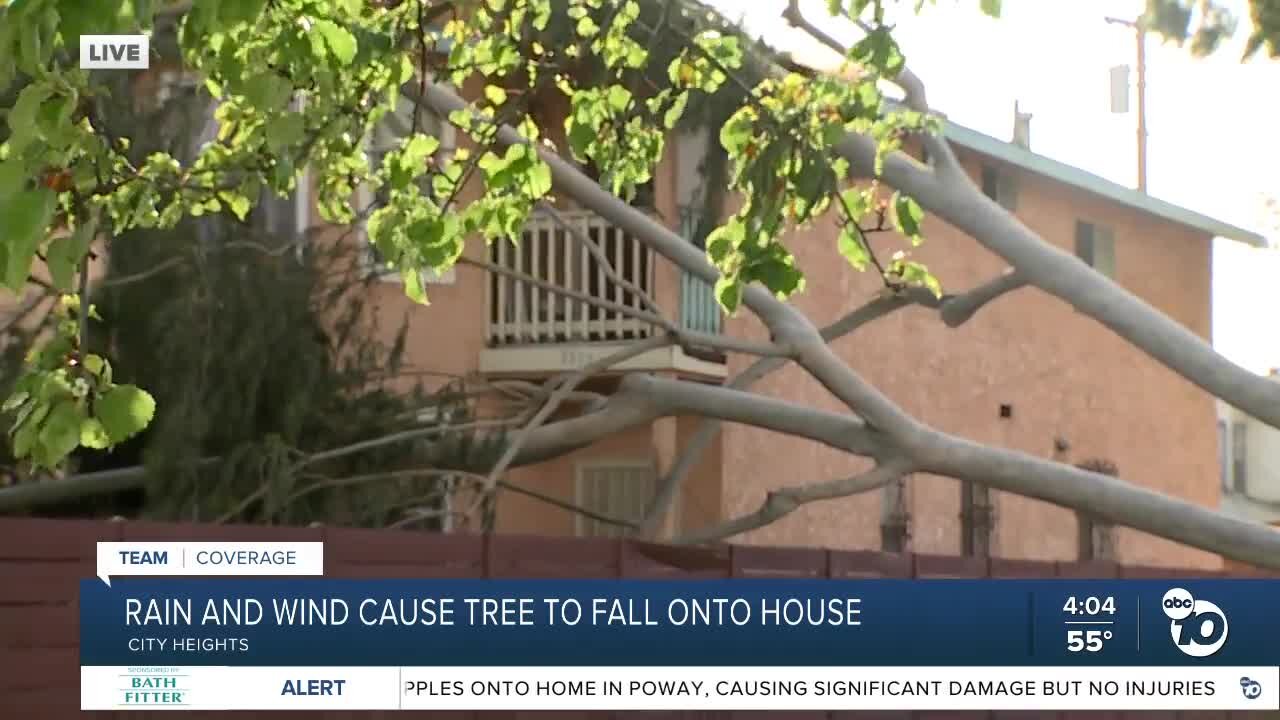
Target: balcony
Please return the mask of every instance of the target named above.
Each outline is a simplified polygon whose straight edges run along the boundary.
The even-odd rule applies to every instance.
[[[672,266],[659,264],[651,250],[593,213],[576,211],[559,213],[572,232],[548,215],[536,214],[524,228],[519,244],[497,241],[489,246],[489,262],[512,273],[490,272],[487,291],[487,347],[480,359],[480,371],[492,375],[535,376],[579,368],[606,356],[629,343],[652,336],[662,330],[627,311],[647,311],[641,292],[660,303],[667,287],[680,295],[680,320],[703,332],[718,331],[719,309],[702,307],[699,302],[714,301],[709,288],[697,296],[691,286],[699,280],[684,277]],[[725,366],[714,359],[690,357],[678,346],[651,351],[615,367],[615,371],[670,371],[711,379],[724,378]],[[579,236],[588,238],[599,252],[593,253],[579,241]]]

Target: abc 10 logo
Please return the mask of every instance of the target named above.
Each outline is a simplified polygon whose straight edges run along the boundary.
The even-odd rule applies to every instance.
[[[1228,622],[1225,614],[1215,603],[1194,598],[1191,592],[1182,588],[1174,588],[1167,591],[1162,598],[1161,607],[1164,613],[1170,620],[1171,635],[1176,647],[1189,656],[1200,658],[1211,656],[1222,648],[1226,641],[1228,632]]]

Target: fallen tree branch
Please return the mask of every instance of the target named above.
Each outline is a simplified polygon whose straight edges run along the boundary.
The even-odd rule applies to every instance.
[[[958,295],[944,297],[939,307],[939,314],[946,325],[953,328],[958,327],[970,319],[987,304],[1008,293],[1026,286],[1026,280],[1011,268],[989,282]]]
[[[671,541],[674,544],[698,544],[720,541],[770,524],[788,515],[808,503],[825,500],[842,498],[878,489],[912,471],[910,464],[901,460],[891,460],[860,474],[841,479],[768,491],[765,500],[756,511],[731,520],[683,535]]]
[[[656,538],[662,522],[673,503],[684,480],[717,436],[722,421],[704,417],[699,423],[691,438],[669,470],[659,481],[638,528],[639,535],[649,539]],[[898,309],[912,304],[912,300],[904,294],[878,296],[819,331],[824,340],[831,342],[848,334],[860,327]],[[726,386],[731,389],[744,390],[786,364],[785,360],[774,358],[762,358],[730,380]]]
[[[582,382],[593,375],[620,363],[654,349],[671,344],[670,337],[657,336],[633,344],[590,363],[576,371],[548,382],[548,387],[556,387],[542,407],[517,434],[490,471],[482,489],[484,493],[491,493],[499,477],[516,457],[532,432],[557,410],[564,398]]]

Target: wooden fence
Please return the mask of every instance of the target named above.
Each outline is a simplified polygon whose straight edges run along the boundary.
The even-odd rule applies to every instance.
[[[746,577],[755,578],[1141,578],[1220,577],[1224,574],[1098,563],[1055,563],[910,554],[767,547],[680,548],[632,541],[519,536],[436,535],[413,532],[325,528],[289,528],[0,518],[0,720],[42,720],[96,715],[113,718],[155,718],[155,713],[116,712],[84,713],[79,712],[78,583],[95,575],[96,541],[324,541],[326,577],[340,578],[626,578],[681,579]],[[531,716],[569,720],[605,720],[616,716],[732,720],[764,713],[605,713],[267,712],[193,713],[220,718],[321,718],[424,717],[465,720],[488,718],[511,720]],[[1064,717],[1078,713],[796,713],[773,716],[814,720],[852,716],[910,718]],[[1179,718],[1223,718],[1244,713],[1180,713]],[[1173,713],[1124,713],[1128,716],[1174,717]],[[1084,713],[1096,717],[1119,717],[1119,713]],[[190,720],[193,712],[174,714]]]

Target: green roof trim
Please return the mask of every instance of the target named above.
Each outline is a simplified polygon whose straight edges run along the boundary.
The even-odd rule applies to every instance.
[[[1121,185],[1075,167],[1032,152],[1020,146],[1006,142],[949,121],[944,121],[944,135],[951,142],[975,152],[985,155],[1070,186],[1076,187],[1120,204],[1134,208],[1179,224],[1205,232],[1215,237],[1222,237],[1257,247],[1268,247],[1267,239],[1261,235],[1206,216]]]

